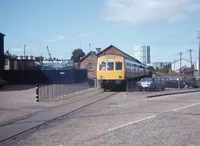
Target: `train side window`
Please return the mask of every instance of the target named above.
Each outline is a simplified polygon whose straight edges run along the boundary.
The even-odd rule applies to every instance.
[[[115,63],[111,62],[106,63],[108,64],[108,66],[107,70],[114,70],[114,64]]]
[[[99,70],[106,70],[106,62],[101,62],[99,66]]]
[[[138,66],[134,65],[134,72],[137,72],[137,67]]]
[[[116,62],[115,65],[115,70],[122,70],[122,62]]]

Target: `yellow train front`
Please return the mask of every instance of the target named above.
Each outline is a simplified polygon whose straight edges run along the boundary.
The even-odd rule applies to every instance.
[[[136,78],[147,76],[150,76],[150,73],[148,69],[142,64],[135,60],[132,60],[119,55],[105,55],[99,57],[97,63],[97,79],[99,82],[101,86],[104,90],[116,88],[117,86],[124,85],[126,82],[126,80]]]

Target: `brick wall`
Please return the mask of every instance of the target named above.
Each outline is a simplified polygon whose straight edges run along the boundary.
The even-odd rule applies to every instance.
[[[96,74],[97,62],[97,57],[93,55],[89,55],[88,57],[83,60],[80,64],[80,68],[83,69],[88,69],[88,78],[96,78]],[[91,64],[92,69],[89,69],[89,66],[87,65]]]

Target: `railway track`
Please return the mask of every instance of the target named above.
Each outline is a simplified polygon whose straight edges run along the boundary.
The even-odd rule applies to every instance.
[[[119,92],[99,92],[101,93],[97,93],[100,97],[98,98],[97,94],[95,98],[95,94],[93,94],[88,97],[81,99],[84,100],[89,99],[93,97],[94,98],[96,99],[92,101],[87,103],[84,105],[72,110],[67,112],[63,114],[64,113],[60,113],[61,115],[55,117],[50,120],[46,121],[41,124],[35,125],[37,126],[30,127],[23,131],[21,131],[13,135],[8,136],[5,138],[1,138],[1,135],[0,138],[0,145],[7,143],[24,135],[28,133],[33,132],[42,128],[46,126],[51,123],[63,118],[67,117],[70,114],[77,111],[87,107],[101,101],[113,96],[117,94]],[[72,102],[71,104],[75,103],[76,102]],[[5,127],[0,127],[0,128],[4,128]],[[27,119],[30,118],[29,116]],[[81,101],[76,101],[79,102]],[[61,108],[63,107],[58,107]],[[1,131],[0,133],[2,134]],[[15,124],[14,122],[13,124]]]
[[[85,94],[88,96],[81,98],[81,99],[70,102],[65,103],[50,107],[47,107],[44,109],[31,113],[24,116],[18,117],[18,118],[7,121],[0,124],[0,128],[4,126],[5,126],[16,123],[16,122],[30,118],[36,115],[40,114],[44,112],[50,111],[55,109],[61,107],[71,104],[75,103],[76,102],[84,99],[88,99],[93,97],[94,96],[99,95],[103,93],[103,91],[99,91],[97,92],[93,91],[88,94],[90,95]],[[77,96],[75,95],[70,97],[66,97],[68,98],[63,100],[68,100],[69,100],[73,98],[74,98],[74,96]],[[79,94],[82,94],[80,93],[78,94],[77,95],[80,96]],[[62,100],[64,99],[60,99]]]

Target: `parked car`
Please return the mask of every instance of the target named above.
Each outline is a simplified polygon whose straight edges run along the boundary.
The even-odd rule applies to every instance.
[[[197,83],[195,79],[188,79],[178,76],[170,76],[168,77],[164,77],[165,82],[166,84],[166,88],[198,88],[198,87]]]
[[[183,87],[188,88],[198,88],[198,87],[197,83],[195,79],[184,79],[183,83],[184,82],[183,84],[186,85]]]
[[[177,76],[170,76],[168,77],[164,77],[164,80],[166,84],[166,88],[184,88],[185,87],[185,83],[182,77],[177,77],[179,76],[175,77]]]
[[[138,86],[139,90],[144,89],[151,90],[149,91],[154,91],[159,90],[159,89],[163,91],[164,89],[165,91],[165,83],[163,79],[158,77],[144,77],[146,78],[142,78],[138,83],[137,81],[137,88]]]

